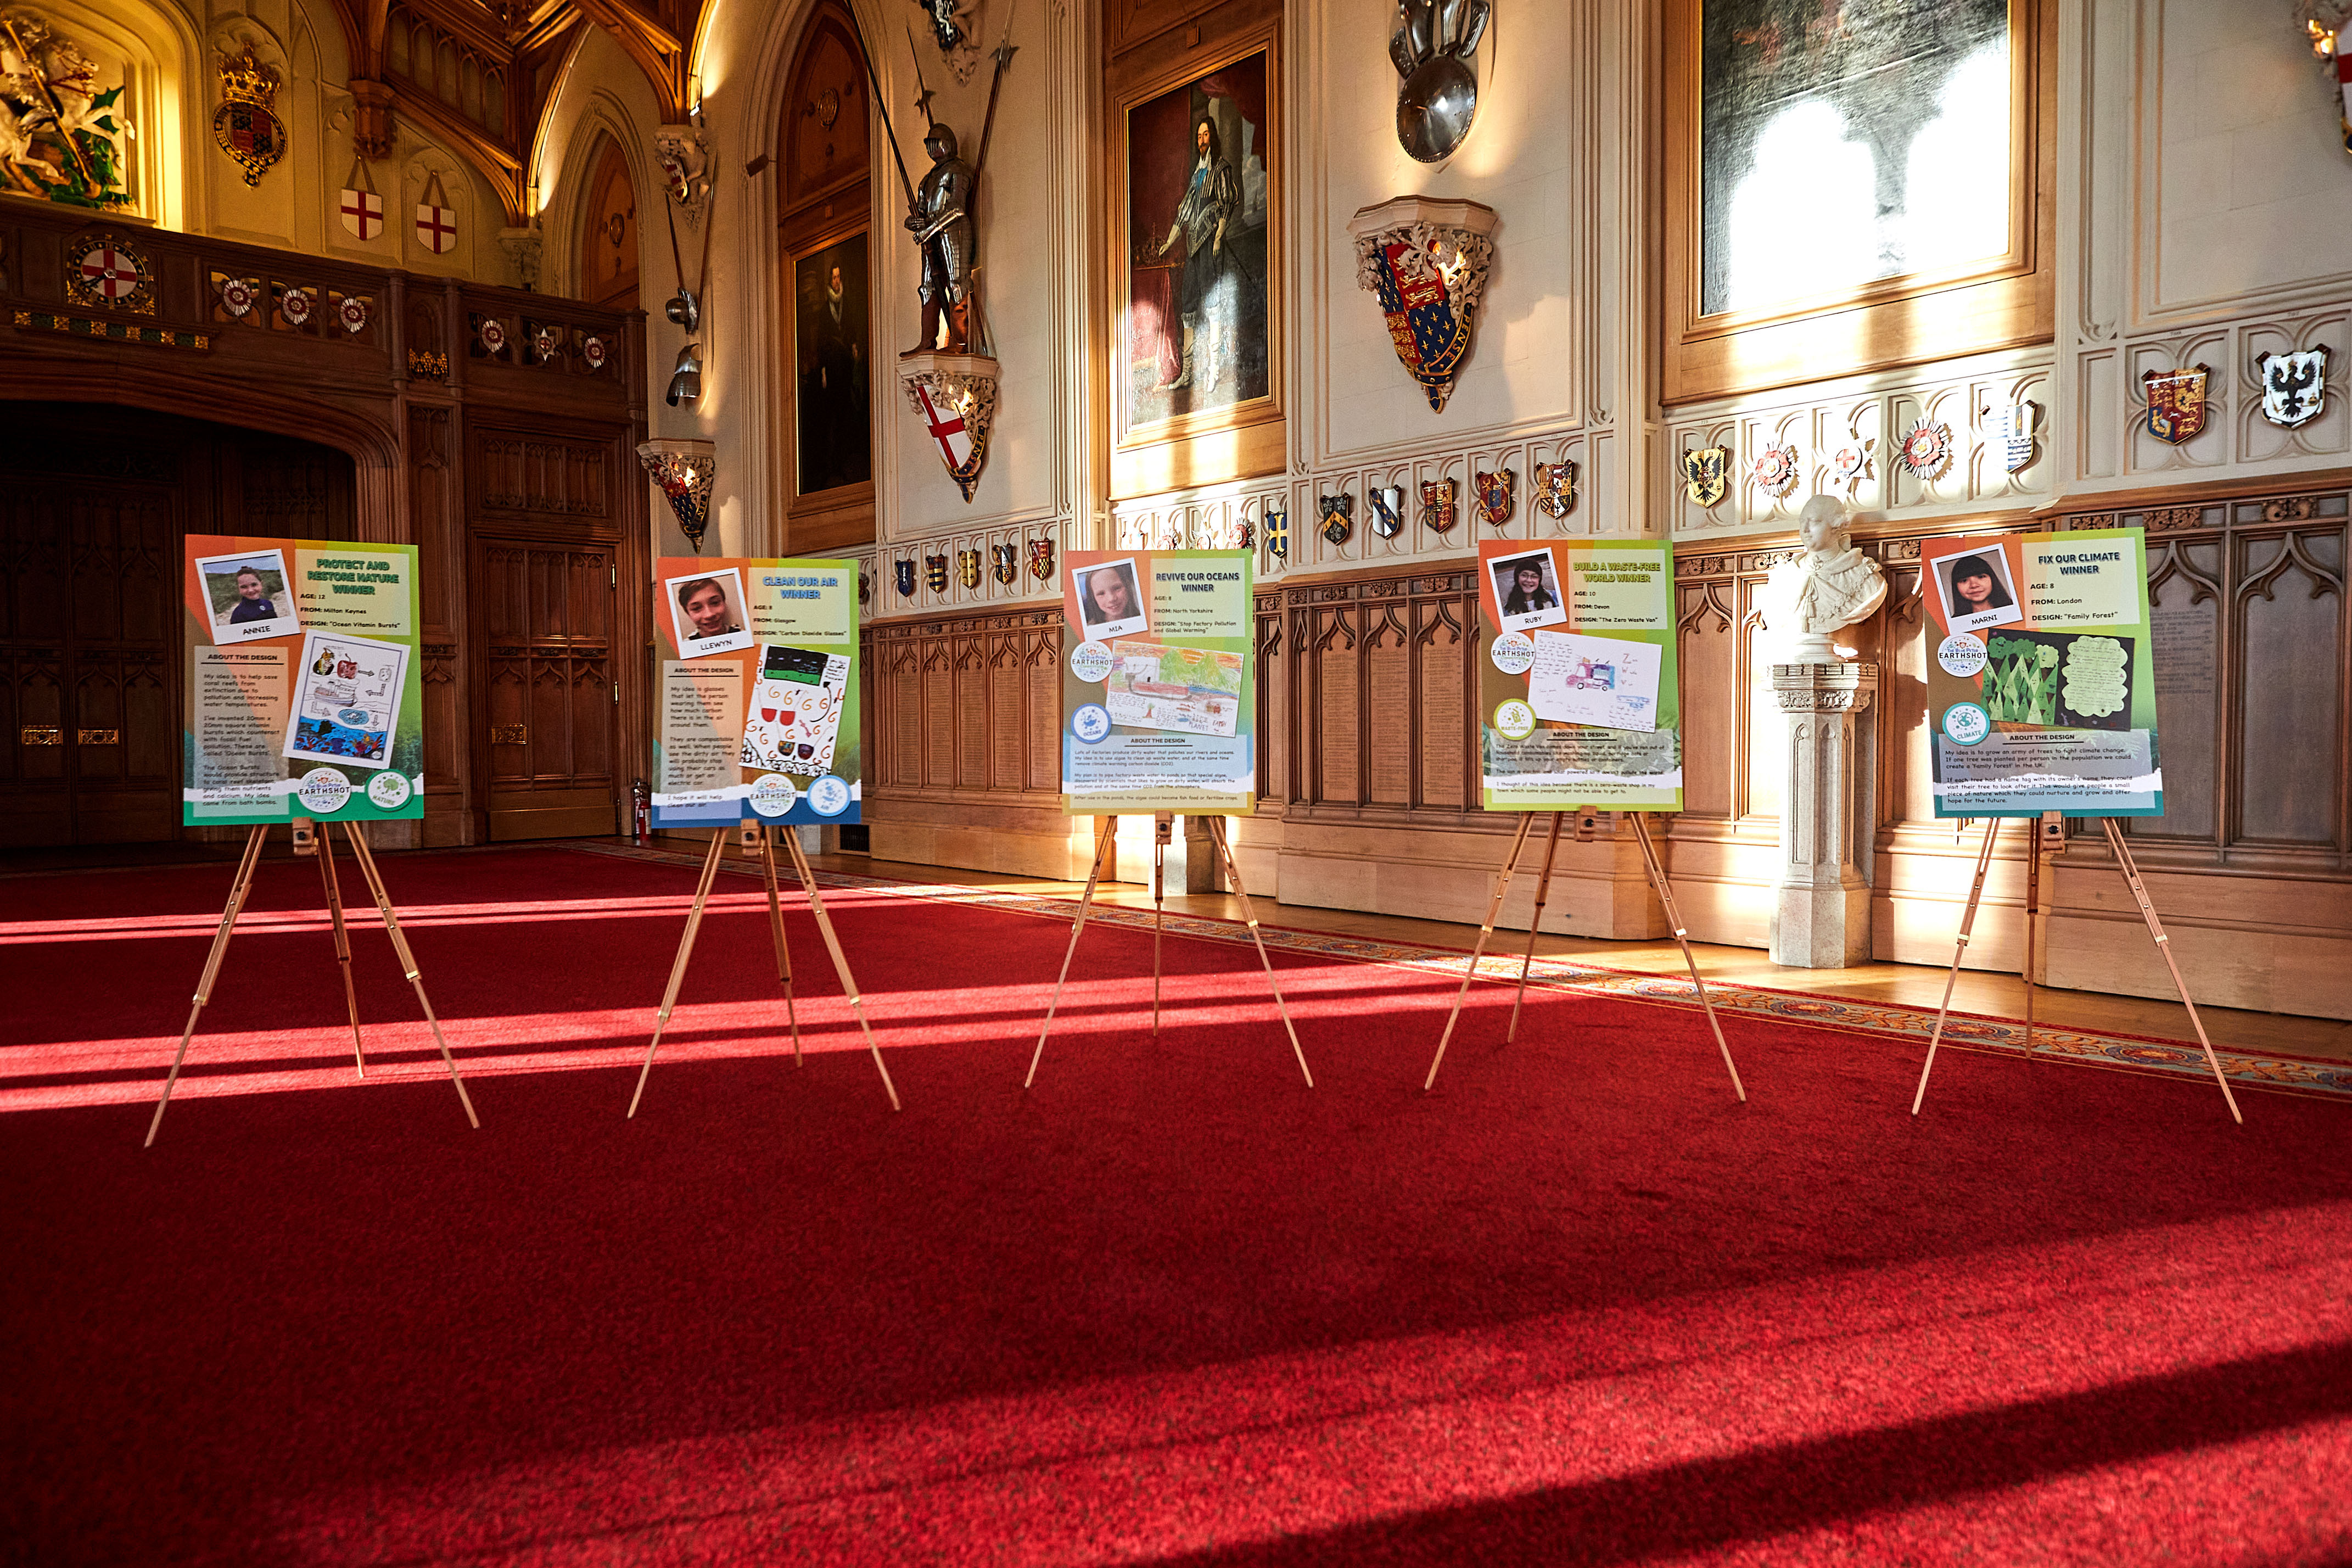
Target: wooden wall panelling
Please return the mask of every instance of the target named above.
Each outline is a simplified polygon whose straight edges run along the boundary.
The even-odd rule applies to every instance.
[[[1060,785],[1060,731],[1062,637],[1059,614],[1030,616],[1024,646],[1023,670],[1024,691],[1022,724],[1025,758],[1024,787],[1030,794],[1058,795]]]
[[[2137,509],[2059,512],[2053,526],[2137,525],[2148,531],[2167,816],[2127,823],[2147,885],[2174,939],[2170,946],[2200,1001],[2338,1017],[2352,1016],[2352,889],[2344,874],[2352,865],[2352,616],[2346,605],[2348,498],[2339,479],[2320,490],[2159,495]],[[2076,827],[2053,866],[2046,973],[2051,984],[2168,995],[2169,984],[2100,839]]]
[[[642,319],[561,300],[162,231],[142,231],[136,238],[156,278],[155,311],[100,324],[136,327],[146,338],[124,340],[49,329],[49,318],[104,315],[64,299],[65,258],[105,222],[82,213],[13,204],[0,216],[0,331],[14,326],[9,347],[23,367],[9,394],[202,413],[257,433],[219,442],[200,480],[210,530],[418,543],[423,605],[421,668],[427,705],[426,841],[452,843],[475,837],[467,680],[464,637],[468,419],[502,420],[526,432],[556,426],[601,444],[606,489],[644,429]],[[632,625],[649,612],[643,585],[645,486],[629,483],[604,521],[618,531],[624,607]],[[242,320],[226,311],[215,280],[227,276],[257,279],[264,303]],[[511,344],[503,360],[475,358],[469,323],[494,317],[508,324]],[[271,305],[289,286],[312,290],[324,308],[299,330]],[[645,752],[642,699],[626,689],[622,710],[636,753]],[[357,333],[342,330],[331,307],[344,297],[367,302],[367,320]],[[558,499],[576,493],[575,475],[535,478],[522,491]],[[348,454],[351,479],[316,452],[287,444],[290,436]],[[591,368],[581,347],[590,334],[607,343],[603,367]],[[406,842],[415,830],[389,824],[378,842]]]
[[[867,624],[861,634],[873,700],[865,815],[876,857],[932,864],[1012,870],[1029,875],[1084,879],[1093,847],[1089,819],[1066,817],[1059,809],[1061,629],[1059,611],[1030,609],[945,620],[905,620]]]
[[[1483,795],[1471,718],[1475,709],[1476,660],[1482,637],[1475,613],[1446,600],[1417,602],[1412,609],[1417,626],[1414,642],[1417,673],[1413,692],[1416,712],[1413,750],[1416,765],[1416,804],[1433,809],[1462,811],[1476,806]]]
[[[0,567],[10,587],[0,610],[0,841],[28,845],[208,839],[225,830],[180,827],[181,714],[184,675],[178,586],[184,535],[260,527],[294,537],[351,537],[355,506],[352,459],[330,448],[194,419],[96,404],[53,401],[11,410],[13,441],[0,459]]]
[[[2223,778],[2219,763],[2224,743],[2224,699],[2233,683],[2232,641],[2222,635],[2227,605],[2225,537],[2218,531],[2200,535],[2150,535],[2147,546],[2160,742],[2166,790],[2166,816],[2129,825],[2136,840],[2162,840],[2219,850]]]
[[[1329,597],[1307,609],[1307,635],[1302,644],[1311,691],[1305,710],[1315,717],[1309,744],[1315,770],[1303,798],[1311,805],[1358,805],[1362,799],[1361,697],[1363,678],[1360,642],[1353,605],[1345,598],[1346,589],[1331,588],[1321,591]]]
[[[421,670],[425,705],[425,767],[424,842],[429,845],[460,845],[473,837],[467,803],[473,776],[468,717],[470,710],[458,632],[467,617],[467,545],[460,522],[463,489],[450,406],[411,401],[406,409],[407,510],[418,552]]]
[[[478,780],[475,816],[485,840],[615,832],[626,782],[622,775],[616,665],[625,480],[623,440],[610,429],[555,418],[468,411],[467,426],[469,551],[476,603],[472,618],[481,718],[469,740]]]

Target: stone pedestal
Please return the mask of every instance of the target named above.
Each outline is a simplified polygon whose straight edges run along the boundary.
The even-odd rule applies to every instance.
[[[1869,852],[1867,751],[1856,720],[1868,707],[1878,684],[1878,668],[1872,663],[1774,664],[1774,691],[1789,725],[1786,789],[1781,822],[1781,868],[1776,885],[1769,956],[1776,964],[1832,969],[1866,962],[1871,954],[1870,891],[1858,858]]]

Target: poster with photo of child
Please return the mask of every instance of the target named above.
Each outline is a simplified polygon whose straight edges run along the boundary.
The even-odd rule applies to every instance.
[[[321,822],[420,818],[424,813],[423,683],[408,679],[419,663],[416,549],[414,545],[190,534],[184,542],[181,823],[187,827],[279,823],[299,816]]]
[[[2161,816],[2163,792],[2145,538],[2136,528],[1930,538],[1921,543],[1920,564],[1925,580],[1935,584],[1925,628],[1932,786],[1938,817],[2031,816],[2053,810],[2072,816]]]
[[[728,827],[743,821],[779,825],[854,825],[861,820],[863,789],[859,706],[857,564],[845,559],[690,558],[660,559],[655,572],[664,590],[652,608],[657,683],[653,702],[652,826],[659,830]]]

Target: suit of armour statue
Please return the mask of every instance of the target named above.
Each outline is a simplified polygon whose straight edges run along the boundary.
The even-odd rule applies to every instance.
[[[924,143],[934,163],[917,190],[914,209],[904,222],[919,241],[922,268],[919,294],[924,307],[921,350],[940,346],[940,323],[943,312],[948,321],[947,351],[967,352],[967,321],[963,310],[972,258],[972,225],[969,216],[974,175],[971,167],[959,157],[954,132],[945,123],[933,123]]]

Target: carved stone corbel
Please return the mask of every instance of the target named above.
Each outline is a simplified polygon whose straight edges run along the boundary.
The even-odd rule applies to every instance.
[[[709,524],[709,503],[715,479],[715,445],[711,441],[690,438],[653,438],[640,444],[635,451],[649,476],[663,491],[685,536],[698,555]]]
[[[999,374],[997,361],[988,356],[919,351],[899,356],[899,379],[909,406],[939,451],[950,475],[970,504],[986,458],[990,431],[995,411]]]
[[[386,160],[391,155],[394,132],[395,91],[387,83],[355,78],[347,83],[355,101],[352,121],[352,137],[356,155],[373,162]]]

